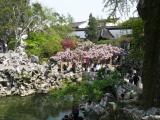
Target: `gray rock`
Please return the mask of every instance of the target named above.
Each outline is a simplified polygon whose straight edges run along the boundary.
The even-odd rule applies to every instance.
[[[31,63],[38,63],[39,61],[39,60],[38,56],[32,55],[31,58]]]
[[[70,72],[66,74],[62,73],[59,73],[58,68],[58,63],[53,62],[55,63],[50,62],[49,64],[44,63],[43,65],[37,64],[39,62],[39,58],[36,56],[32,56],[30,60],[25,52],[25,45],[21,45],[14,51],[10,51],[7,53],[0,53],[0,83],[2,82],[6,84],[4,87],[4,84],[0,86],[0,96],[13,95],[17,95],[24,96],[35,93],[35,92],[46,93],[51,89],[55,89],[63,87],[62,86],[62,81],[65,80],[70,81],[68,80],[75,79],[76,82],[80,82],[82,79],[81,80],[82,73],[80,72],[74,73]]]
[[[160,120],[160,115],[152,115],[148,116],[142,117],[142,120]]]

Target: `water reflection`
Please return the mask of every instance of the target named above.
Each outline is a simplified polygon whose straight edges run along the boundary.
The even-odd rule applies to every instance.
[[[63,116],[70,113],[72,111],[62,111],[64,112],[60,112],[57,116],[52,117],[54,116],[49,116],[47,120],[61,120]]]
[[[35,96],[21,97],[13,97],[1,98],[0,101],[0,120],[61,120],[61,119],[64,115],[65,114],[69,113],[68,109],[72,106],[69,106],[72,104],[68,103],[67,105],[67,101],[62,101],[64,100],[58,101],[57,101],[52,97],[49,95],[33,95]]]

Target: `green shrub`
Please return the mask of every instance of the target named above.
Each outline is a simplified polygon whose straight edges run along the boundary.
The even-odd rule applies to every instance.
[[[80,101],[89,99],[95,101],[96,101],[100,100],[102,96],[106,91],[104,91],[106,87],[110,86],[115,87],[113,86],[120,82],[122,79],[119,73],[118,72],[114,72],[112,73],[111,73],[104,78],[106,79],[100,80],[91,81],[93,82],[91,83],[86,80],[83,80],[81,83],[77,84],[69,83],[71,84],[65,83],[65,84],[63,88],[59,90],[55,90],[51,91],[52,96],[56,97],[58,99],[62,99],[66,96],[68,95],[72,95],[73,96],[75,101],[82,102]]]
[[[121,46],[126,39],[126,36],[122,36],[121,38],[112,40],[98,40],[97,39],[96,44],[107,44],[110,45],[108,44],[115,46]]]
[[[114,44],[116,42],[113,40],[98,40],[94,43],[99,44]]]
[[[15,46],[16,40],[10,40],[8,43],[8,49],[10,50],[14,50],[15,48]]]
[[[39,57],[40,59],[47,58],[53,55],[62,49],[60,42],[61,38],[60,36],[53,31],[49,32],[43,32],[31,33],[27,41],[27,45],[26,50],[28,54],[28,55],[32,55],[33,54]]]

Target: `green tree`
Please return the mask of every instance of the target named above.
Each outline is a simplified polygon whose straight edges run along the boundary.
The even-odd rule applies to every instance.
[[[38,16],[32,23],[30,31],[29,37],[27,40],[27,52],[30,56],[31,55],[33,54],[38,56],[42,59],[51,57],[54,54],[62,49],[61,42],[61,40],[65,38],[71,31],[72,30],[70,26],[68,24],[68,19],[64,16],[56,12],[52,9],[42,7],[41,4],[37,3],[34,3],[32,6],[32,12],[33,16]]]
[[[70,24],[74,22],[74,18],[69,14],[68,13],[66,20],[67,18],[67,23]]]
[[[131,27],[132,29],[132,34],[131,38],[132,37],[130,41],[130,46],[128,58],[130,58],[127,60],[131,61],[128,63],[135,63],[131,65],[133,66],[132,67],[140,68],[142,66],[144,54],[144,35],[143,26],[144,26],[143,22],[141,18],[130,18],[130,19],[120,24],[121,27]]]
[[[160,19],[159,15],[160,9],[160,1],[158,0],[139,0],[138,7],[137,5],[138,12],[141,18],[143,19],[144,23],[144,53],[143,72],[142,78],[143,84],[143,97],[144,105],[148,106],[146,107],[155,106],[160,106],[160,62],[159,55],[160,57],[160,36],[159,38],[160,30]],[[121,6],[118,5],[122,5],[121,9],[125,8],[122,6],[125,6],[128,1],[132,2],[136,2],[136,0],[118,0],[120,1],[114,0],[105,0],[106,4],[105,3],[106,6],[104,7],[110,7],[107,5],[112,5],[114,9],[111,11],[113,12],[118,9],[116,8]]]
[[[29,29],[28,33],[29,35],[29,32],[44,31],[43,30],[46,26],[45,22],[47,18],[46,18],[44,9],[40,3],[33,3],[31,6],[31,11],[30,9],[31,13],[31,17],[34,17],[33,22],[32,20],[30,27],[29,25]]]
[[[64,37],[65,39],[67,35],[72,32],[72,29],[68,22],[69,22],[68,19],[69,19],[67,16],[67,18],[63,15],[61,15],[57,12],[56,12],[51,9],[45,8],[44,11],[45,16],[48,26],[49,30],[50,28],[55,30],[55,31],[60,37],[64,39]]]
[[[0,16],[0,38],[6,46],[5,48],[7,48],[7,44],[9,44],[9,48],[11,49],[15,49],[21,42],[26,35],[30,36],[30,33],[37,32],[46,32],[50,29],[54,29],[55,33],[63,38],[65,38],[67,34],[71,31],[71,27],[68,26],[66,17],[62,15],[60,15],[56,12],[51,9],[45,8],[39,3],[32,3],[34,4],[30,5],[30,0],[0,0],[0,9],[1,7]]]
[[[29,0],[0,0],[0,10],[1,8],[0,15],[0,27],[1,25],[0,31],[0,35],[1,41],[2,41],[6,44],[5,48],[7,48],[7,41],[8,43],[10,39],[16,39],[18,41],[26,31],[28,26],[29,26],[30,22],[27,21],[31,21],[29,19],[30,14],[29,11]]]
[[[9,48],[12,49],[16,48],[21,42],[23,40],[23,36],[26,35],[28,35],[30,31],[31,32],[42,31],[46,26],[46,19],[43,8],[40,3],[35,3],[32,5],[30,5],[30,0],[0,0],[0,7],[1,9],[0,16],[1,14],[0,19],[1,23],[0,24],[1,25],[0,32],[0,36],[1,40],[5,42],[7,45],[7,43],[9,44]]]
[[[93,14],[90,14],[89,17],[88,27],[87,27],[85,32],[86,34],[86,38],[92,41],[95,41],[97,38],[98,31],[97,28],[98,30],[97,26],[97,22],[96,18],[91,15]]]

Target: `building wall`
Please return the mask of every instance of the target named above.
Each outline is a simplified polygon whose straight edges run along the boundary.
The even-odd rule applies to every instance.
[[[76,36],[82,39],[85,39],[86,38],[85,33],[85,31],[75,31],[71,33],[72,36]]]
[[[120,37],[124,35],[128,35],[132,34],[132,29],[116,29],[118,30],[115,29],[113,30],[109,30],[110,32],[114,37],[114,39],[120,38]]]
[[[87,28],[88,25],[88,21],[87,21],[83,23],[77,28]]]
[[[124,35],[128,35],[132,34],[132,29],[108,29],[110,33],[114,36],[114,40],[115,39],[119,38]],[[69,35],[73,36],[76,36],[82,39],[86,39],[85,32],[85,30],[81,29],[83,30],[74,31]],[[103,30],[100,31],[103,32]]]

